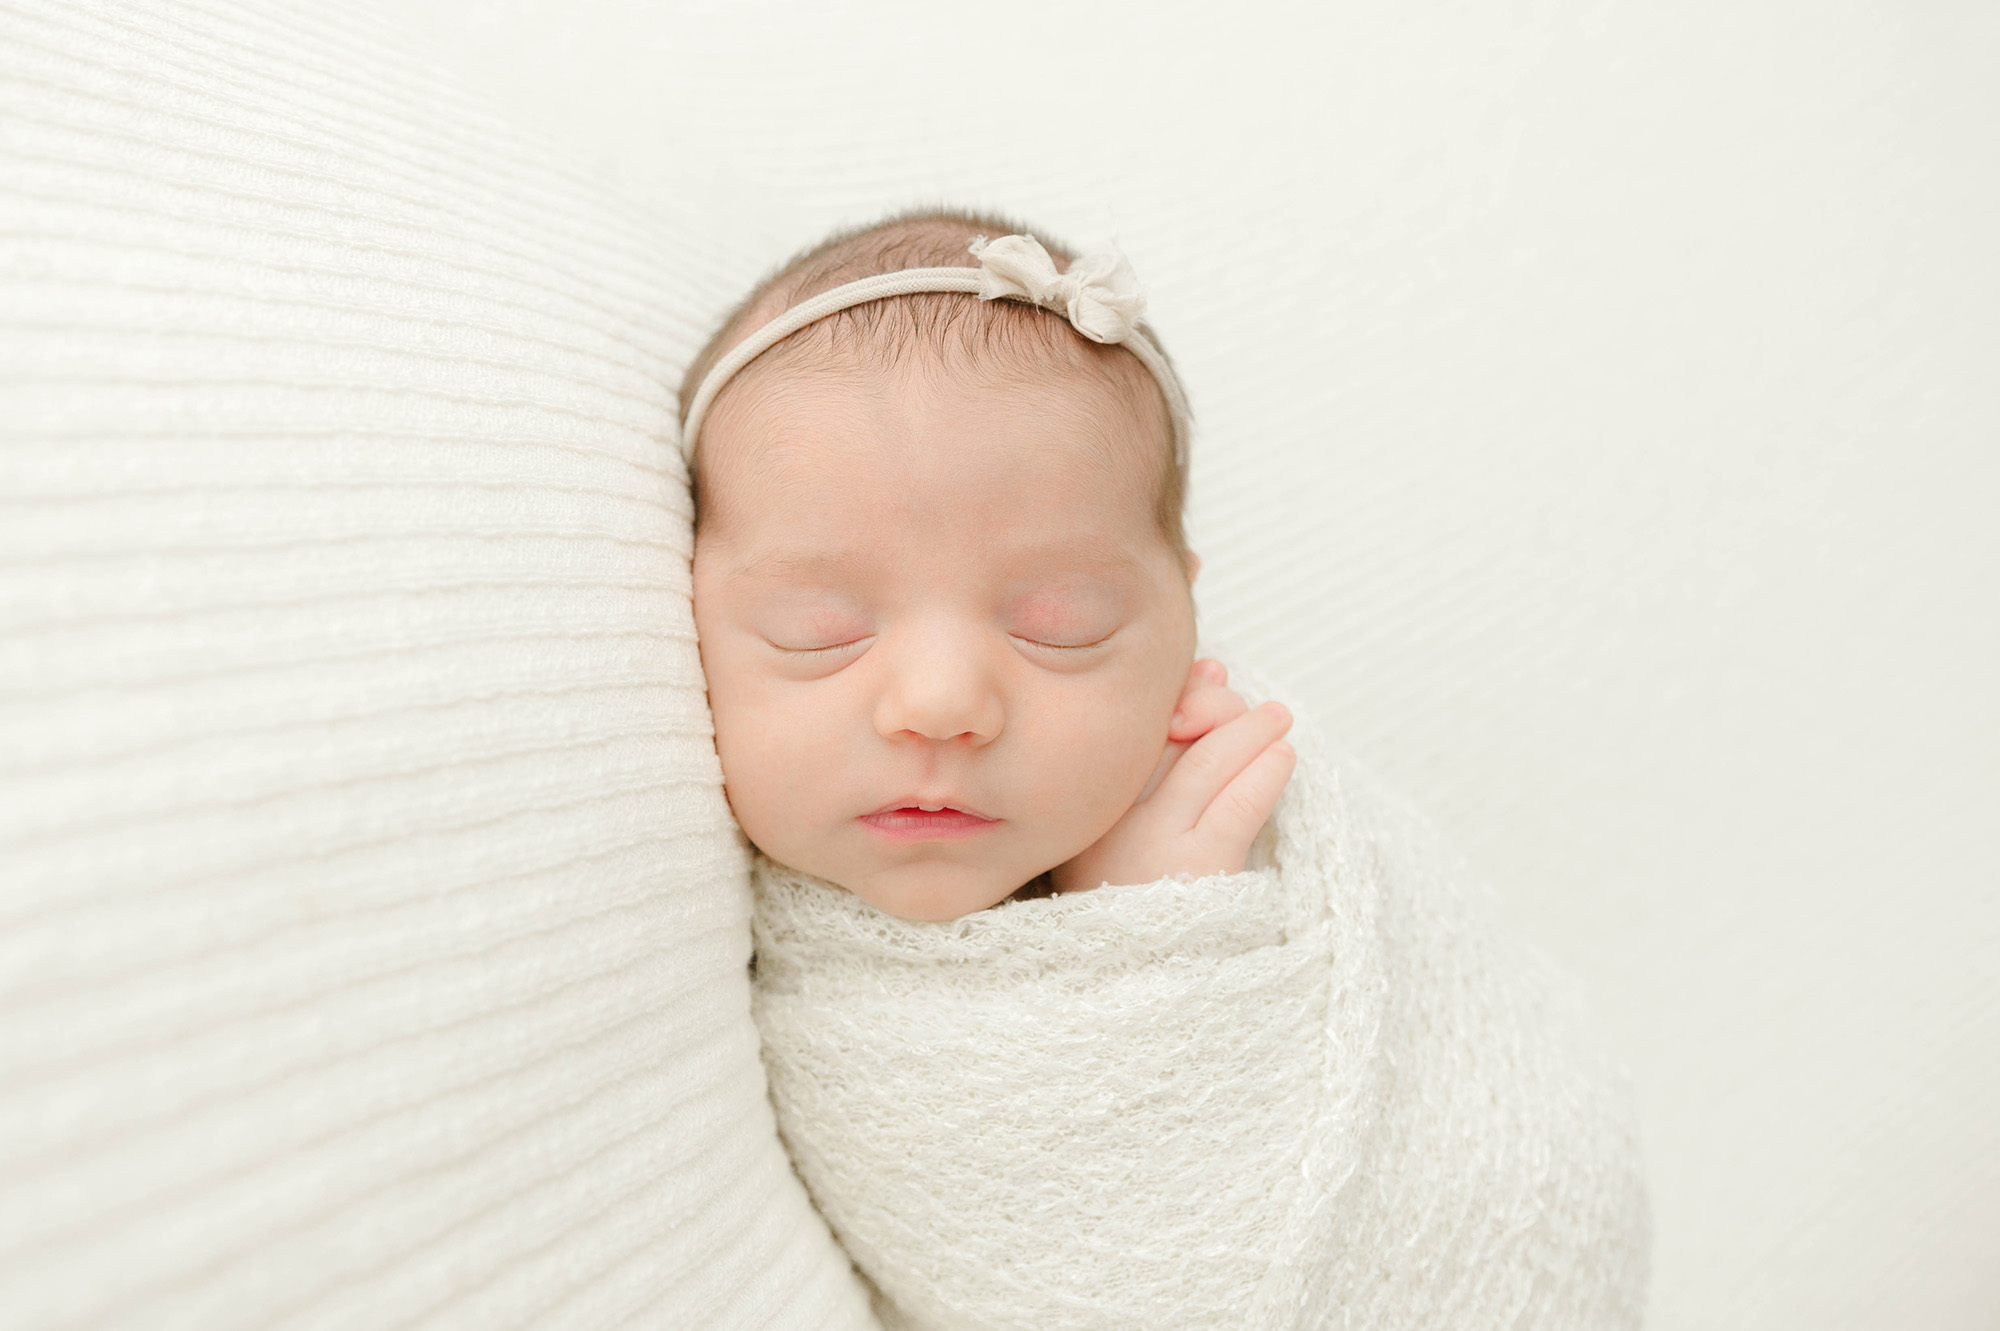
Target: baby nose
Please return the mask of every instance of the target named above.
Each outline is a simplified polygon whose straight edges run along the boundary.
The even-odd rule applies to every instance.
[[[963,740],[978,747],[997,737],[1005,719],[1001,698],[978,653],[962,645],[934,640],[909,643],[896,659],[892,676],[878,699],[874,720],[878,732],[888,739],[907,733],[938,741]]]

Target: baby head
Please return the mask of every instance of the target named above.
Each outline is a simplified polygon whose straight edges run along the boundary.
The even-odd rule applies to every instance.
[[[1062,315],[1025,302],[934,291],[875,299],[806,324],[731,376],[700,419],[691,462],[696,492],[695,613],[728,800],[745,833],[770,857],[844,887],[883,911],[913,919],[952,919],[992,905],[1091,846],[1132,806],[1154,772],[1194,656],[1193,559],[1181,530],[1185,467],[1163,383],[1129,347],[1089,341]],[[975,266],[969,243],[1020,229],[980,216],[922,213],[836,238],[795,260],[753,293],[691,369],[683,401],[731,348],[801,301],[864,277],[916,268]]]

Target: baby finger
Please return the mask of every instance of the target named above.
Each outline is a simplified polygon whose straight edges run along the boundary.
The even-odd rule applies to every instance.
[[[1192,688],[1183,696],[1170,724],[1168,739],[1176,742],[1187,743],[1197,739],[1247,711],[1249,706],[1233,691],[1217,684],[1204,684]]]
[[[1296,766],[1296,754],[1292,746],[1281,741],[1270,744],[1226,786],[1205,812],[1196,831],[1210,842],[1227,849],[1232,858],[1245,853],[1275,809],[1285,787]]]
[[[1291,714],[1280,704],[1270,702],[1249,710],[1214,729],[1190,746],[1161,782],[1156,802],[1172,821],[1184,828],[1194,828],[1223,789],[1291,726]]]

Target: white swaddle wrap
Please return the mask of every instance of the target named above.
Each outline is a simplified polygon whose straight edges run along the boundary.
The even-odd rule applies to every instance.
[[[1648,1226],[1638,1155],[1622,1081],[1583,1030],[1576,993],[1535,954],[1500,935],[1462,869],[1424,825],[1328,753],[1303,723],[1293,733],[1300,756],[1260,869],[1009,903],[945,924],[887,917],[845,892],[763,860],[757,873],[756,1008],[778,1120],[800,1175],[858,1267],[879,1289],[878,1310],[889,1328],[1600,1328],[1637,1326],[1644,1299]]]

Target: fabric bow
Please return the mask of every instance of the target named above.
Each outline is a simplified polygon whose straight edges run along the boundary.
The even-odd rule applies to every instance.
[[[1115,249],[1082,256],[1072,262],[1067,273],[1059,272],[1047,250],[1031,235],[1006,235],[990,241],[980,236],[968,248],[981,263],[980,299],[1016,298],[1065,315],[1080,334],[1099,343],[1121,343],[1129,337],[1143,316],[1146,301],[1127,259]]]

